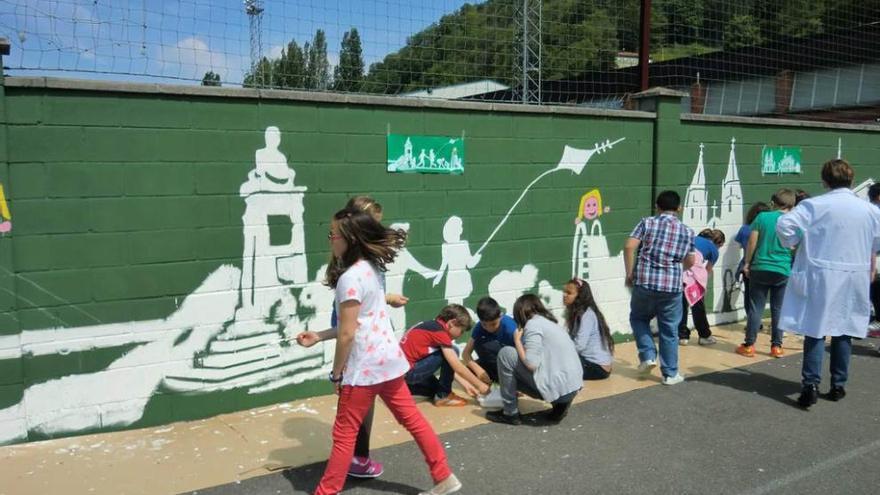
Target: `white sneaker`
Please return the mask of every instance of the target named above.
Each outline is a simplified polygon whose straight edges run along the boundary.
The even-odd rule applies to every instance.
[[[686,379],[680,374],[676,374],[675,376],[669,377],[664,377],[662,383],[665,385],[675,385],[683,382]]]
[[[459,491],[462,487],[461,483],[453,473],[450,476],[438,483],[431,489],[425,492],[421,492],[420,495],[442,495],[451,494]]]
[[[500,388],[495,387],[493,386],[488,394],[484,395],[478,396],[477,400],[479,404],[482,408],[489,409],[498,409],[503,407],[503,401],[501,395]]]
[[[711,336],[705,338],[701,337],[700,337],[698,341],[699,345],[705,345],[703,346],[713,345],[717,343],[717,339],[713,336],[709,335]]]
[[[679,345],[681,346],[685,346],[689,345],[689,339],[679,339]]]
[[[638,366],[638,371],[644,374],[650,373],[653,368],[657,366],[656,360],[651,359],[640,362]]]

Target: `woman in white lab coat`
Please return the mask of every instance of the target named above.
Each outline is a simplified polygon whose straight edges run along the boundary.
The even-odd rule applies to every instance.
[[[805,337],[802,373],[802,393],[798,400],[800,406],[808,408],[817,402],[825,338],[831,336],[831,387],[827,395],[828,400],[837,401],[844,397],[851,351],[851,337],[865,338],[870,315],[869,286],[874,270],[873,254],[880,249],[880,209],[857,197],[850,189],[854,176],[853,168],[844,160],[837,159],[824,163],[821,174],[822,181],[829,191],[822,195],[803,201],[793,210],[779,219],[776,228],[778,237],[784,246],[798,248],[784,297],[779,325],[784,330],[801,334]]]

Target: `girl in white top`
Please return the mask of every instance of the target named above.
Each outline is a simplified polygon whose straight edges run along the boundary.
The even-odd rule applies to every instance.
[[[566,318],[567,328],[578,352],[583,369],[583,380],[597,380],[609,378],[612,368],[614,343],[608,326],[594,299],[590,286],[585,280],[578,278],[573,278],[564,285],[563,299],[566,309]]]
[[[338,315],[337,342],[333,367],[329,380],[335,384],[339,398],[333,430],[333,447],[323,476],[316,490],[315,495],[335,494],[341,491],[352,459],[357,432],[377,394],[396,418],[413,436],[426,459],[435,485],[427,494],[440,495],[458,491],[462,486],[450,469],[445,452],[437,436],[416,405],[403,378],[409,365],[393,333],[380,279],[388,264],[394,260],[397,252],[405,244],[406,232],[386,228],[363,210],[347,208],[334,214],[329,235],[333,259],[327,270],[327,284],[336,291],[335,302]]]

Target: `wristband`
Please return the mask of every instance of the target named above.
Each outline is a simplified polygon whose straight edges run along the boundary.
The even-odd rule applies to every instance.
[[[343,380],[343,376],[341,374],[338,378],[334,377],[332,370],[329,374],[328,378],[330,382],[335,383],[339,383]]]

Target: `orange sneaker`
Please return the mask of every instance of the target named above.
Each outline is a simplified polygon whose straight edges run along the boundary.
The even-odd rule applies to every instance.
[[[784,356],[784,352],[782,347],[781,346],[773,345],[770,350],[770,354],[771,356],[776,358],[780,358]]]
[[[454,393],[450,393],[449,395],[443,398],[435,398],[434,405],[438,407],[461,407],[467,405],[467,400],[459,396]]]
[[[736,353],[746,357],[755,357],[755,350],[754,345],[748,345],[742,344],[737,347],[735,351]]]

